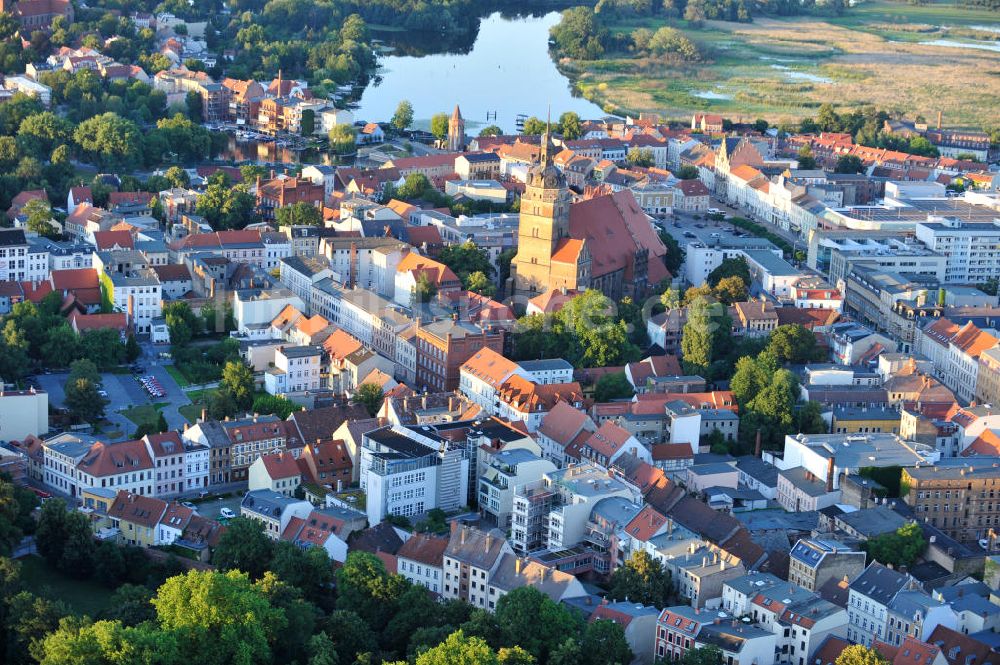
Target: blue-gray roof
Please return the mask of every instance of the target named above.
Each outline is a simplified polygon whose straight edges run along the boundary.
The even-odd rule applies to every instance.
[[[301,501],[271,490],[255,490],[247,492],[241,503],[241,508],[271,518],[279,518],[287,507]]]
[[[559,358],[547,359],[519,361],[518,365],[527,372],[542,371],[551,371],[568,369],[572,370],[572,365],[566,360]]]
[[[606,521],[610,524],[616,524],[622,528],[627,524],[641,511],[642,507],[622,497],[610,497],[601,500],[596,503],[591,513],[591,519],[598,516]]]

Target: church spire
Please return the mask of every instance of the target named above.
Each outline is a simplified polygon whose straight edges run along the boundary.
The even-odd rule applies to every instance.
[[[541,140],[541,147],[540,160],[543,167],[550,165],[550,157],[551,157],[549,148],[550,144],[551,118],[551,106],[549,106],[547,111],[546,128]]]

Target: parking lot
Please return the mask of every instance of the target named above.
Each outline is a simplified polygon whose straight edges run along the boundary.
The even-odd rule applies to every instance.
[[[163,397],[152,397],[143,387],[134,374],[101,373],[101,389],[107,393],[108,404],[105,410],[107,420],[113,424],[113,429],[121,433],[119,437],[110,437],[110,441],[127,439],[136,430],[136,424],[119,412],[136,406],[156,404],[166,404],[161,410],[170,429],[182,429],[187,420],[178,412],[178,407],[191,403],[189,399],[162,365],[144,364],[145,371],[141,374],[154,376],[164,392]],[[68,378],[68,371],[59,373],[41,374],[34,377],[39,387],[48,393],[50,405],[56,408],[64,407],[65,396],[65,384]]]
[[[194,503],[198,514],[207,519],[215,519],[220,517],[220,511],[224,508],[229,508],[237,517],[240,513],[240,506],[242,499],[242,494],[238,494],[233,496],[221,498],[214,498]]]

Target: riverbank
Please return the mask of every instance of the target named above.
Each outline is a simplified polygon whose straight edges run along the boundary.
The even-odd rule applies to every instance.
[[[979,128],[996,120],[996,100],[1000,98],[1000,42],[996,31],[1000,14],[941,3],[919,6],[879,1],[853,7],[842,17],[757,18],[750,24],[707,21],[701,29],[691,29],[685,22],[654,18],[621,20],[607,26],[612,32],[630,34],[638,28],[676,27],[697,44],[702,54],[702,62],[688,63],[627,53],[610,53],[595,61],[560,59],[556,64],[581,95],[612,113],[656,112],[667,118],[688,119],[693,111],[712,111],[743,119],[762,117],[776,124],[814,115],[820,104],[831,101],[842,107],[872,106],[933,118],[941,111],[946,125]]]

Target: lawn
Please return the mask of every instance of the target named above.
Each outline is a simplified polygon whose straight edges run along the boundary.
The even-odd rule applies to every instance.
[[[183,374],[175,365],[165,365],[164,368],[166,370],[182,389],[191,385],[187,378]]]
[[[141,405],[126,409],[119,412],[138,426],[142,426],[143,424],[156,425],[158,420],[159,411],[169,403],[161,401],[160,403]]]
[[[25,587],[45,597],[65,602],[73,611],[93,617],[97,617],[109,607],[109,601],[112,591],[97,583],[89,580],[77,580],[51,568],[42,558],[35,556],[20,558],[22,579]]]
[[[198,389],[186,391],[185,394],[192,403],[188,405],[181,406],[178,410],[180,414],[186,418],[189,422],[194,423],[200,418],[202,409],[206,407],[208,401],[217,390],[213,387],[208,389]]]
[[[699,46],[702,62],[682,63],[618,52],[598,61],[561,61],[557,64],[583,96],[611,111],[621,113],[656,112],[667,118],[688,119],[693,110],[711,110],[730,115],[734,120],[763,117],[775,123],[814,115],[820,104],[831,100],[845,108],[873,105],[886,110],[935,118],[940,109],[945,125],[978,128],[996,120],[996,99],[1000,98],[1000,52],[996,51],[997,35],[976,27],[996,24],[998,14],[983,10],[968,9],[942,2],[919,6],[877,0],[850,9],[841,17],[807,17],[777,18],[758,17],[750,24],[707,21],[702,29],[690,29],[685,22],[654,18],[630,19],[610,27],[614,32],[629,33],[639,26],[653,29],[665,24],[679,28]],[[963,48],[949,45],[957,42],[977,48]]]

